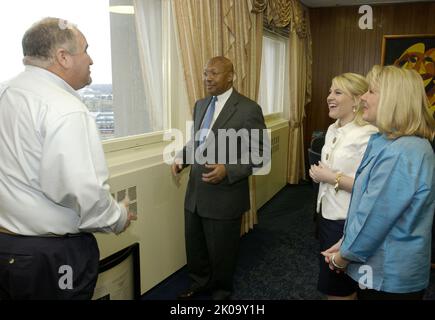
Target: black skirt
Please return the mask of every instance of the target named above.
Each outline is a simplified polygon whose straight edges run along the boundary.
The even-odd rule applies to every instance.
[[[357,291],[358,286],[356,282],[343,272],[337,274],[336,271],[330,270],[328,265],[325,261],[325,257],[319,253],[319,267],[318,290],[324,294],[332,296],[348,296]],[[320,213],[319,218],[319,234],[320,250],[323,251],[328,249],[333,245],[337,243],[343,235],[343,231],[345,220],[331,220],[325,219]]]

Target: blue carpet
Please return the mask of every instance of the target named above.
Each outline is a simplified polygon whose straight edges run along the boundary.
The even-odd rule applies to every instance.
[[[234,288],[233,299],[240,300],[315,300],[324,298],[317,290],[318,256],[319,249],[315,234],[315,225],[313,221],[313,200],[316,194],[310,184],[294,186],[286,186],[272,199],[260,209],[258,214],[259,222],[252,231],[242,237],[238,264],[234,280]],[[174,300],[178,294],[189,286],[189,281],[185,267],[184,267],[157,286],[143,295],[142,300]],[[435,300],[435,270],[432,269],[431,282],[424,299]],[[198,297],[199,300],[205,300],[211,297],[204,295]]]

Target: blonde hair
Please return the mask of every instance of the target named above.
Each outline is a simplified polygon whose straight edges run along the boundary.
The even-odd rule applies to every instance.
[[[376,121],[376,125],[381,133],[384,133],[388,138],[392,139],[404,136],[417,136],[433,140],[435,133],[435,121],[429,112],[429,103],[426,95],[422,78],[415,70],[401,68],[394,66],[383,66],[375,65],[366,77],[370,87],[379,89],[379,100]]]
[[[357,102],[355,106],[355,117],[353,121],[358,125],[361,126],[367,125],[369,123],[362,119],[362,115],[363,111],[362,109],[360,97],[368,90],[368,84],[366,80],[362,75],[354,73],[343,73],[333,78],[332,85],[340,89],[349,96],[354,99],[355,102]]]

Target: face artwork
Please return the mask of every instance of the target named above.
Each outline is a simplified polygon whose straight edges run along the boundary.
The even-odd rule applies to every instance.
[[[394,63],[394,65],[404,68],[416,70],[422,77],[424,84],[427,97],[428,97],[429,103],[430,112],[435,116],[435,48],[425,48],[425,45],[422,43],[416,43],[405,50],[402,54]]]

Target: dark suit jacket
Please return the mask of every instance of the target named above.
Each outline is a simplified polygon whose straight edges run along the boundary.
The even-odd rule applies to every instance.
[[[252,162],[245,164],[238,162],[234,164],[225,163],[227,176],[218,184],[207,183],[202,181],[202,174],[211,171],[203,165],[191,160],[192,165],[185,200],[185,209],[193,212],[197,211],[200,216],[215,219],[234,219],[239,217],[250,208],[249,186],[248,177],[252,174],[252,170],[255,165]],[[210,136],[213,132],[216,137],[218,137],[218,129],[234,129],[237,131],[241,129],[265,129],[265,124],[261,108],[257,103],[242,95],[234,89],[216,120],[213,126],[209,136],[205,142],[203,147],[210,148],[210,144],[213,146],[212,142],[210,143]],[[212,97],[207,97],[196,102],[193,115],[194,123],[194,135],[198,132],[207,109]],[[186,152],[197,150],[199,142],[192,140],[183,149],[183,157],[186,161]],[[243,150],[240,145],[240,140],[237,145],[237,158],[241,159]],[[215,163],[222,163],[222,161],[218,161],[218,151],[216,142]],[[261,155],[263,147],[263,144],[260,138],[259,150]],[[228,145],[226,149],[228,155]]]

